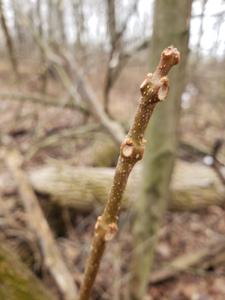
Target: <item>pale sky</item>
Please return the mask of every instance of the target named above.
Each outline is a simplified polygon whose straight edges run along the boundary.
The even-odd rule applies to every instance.
[[[221,56],[225,54],[225,1],[223,0],[208,0],[206,6],[203,28],[203,34],[201,42],[201,49],[203,54]],[[86,40],[101,41],[105,43],[106,37],[105,3],[105,0],[84,0],[84,10],[86,22],[86,26],[88,30]],[[137,43],[144,36],[150,36],[152,26],[153,0],[139,0],[138,9],[137,13],[130,20],[127,32],[125,37],[128,42],[131,38],[135,38]],[[69,0],[65,0],[65,5],[67,17],[65,18],[68,30],[68,37],[73,40],[75,38],[74,25],[74,19],[73,21]],[[195,48],[198,40],[200,24],[200,18],[192,18],[191,25],[191,33],[190,44],[191,50]],[[127,13],[129,5],[135,0],[118,0],[121,5],[122,2],[122,8],[120,5],[119,20],[122,23]],[[199,15],[201,12],[201,0],[195,0],[193,3],[192,15]],[[10,9],[7,9],[10,5],[11,0],[4,0],[9,21],[12,25],[12,15]],[[46,10],[45,5],[42,8],[42,14],[45,15]],[[224,13],[220,18],[214,15],[222,12]],[[26,16],[26,5],[23,5],[23,12]],[[31,0],[26,0],[23,4],[30,3]],[[19,4],[23,1],[17,0]],[[220,30],[218,30],[220,24]]]
[[[215,55],[220,56],[225,54],[225,2],[224,0],[208,0],[205,9],[205,16],[203,26],[203,35],[201,41],[201,50],[204,55]],[[133,33],[137,38],[144,35],[148,36],[151,32],[153,5],[154,0],[139,0],[138,11],[136,15],[131,20],[128,29],[127,37],[128,36]],[[99,19],[98,12],[101,11],[104,19],[105,0],[98,0],[98,6],[89,8],[89,12],[90,16],[89,21],[89,26],[94,38],[99,39],[106,34],[105,22]],[[200,18],[192,18],[191,25],[190,46],[193,50],[196,46],[198,41],[200,26]],[[193,2],[192,13],[193,16],[201,14],[201,0],[196,0]],[[123,3],[123,8],[120,9],[120,17],[123,18],[127,11],[127,7],[132,0],[118,0]],[[223,12],[224,14],[220,18],[214,15]],[[92,1],[90,0],[86,0],[87,3]],[[221,22],[220,30],[218,30],[219,26]]]

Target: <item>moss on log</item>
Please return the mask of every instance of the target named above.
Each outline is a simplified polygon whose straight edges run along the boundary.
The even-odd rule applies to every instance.
[[[27,268],[19,259],[12,250],[5,246],[0,245],[0,299],[3,300],[53,300],[54,298],[44,287],[41,283]]]
[[[111,185],[114,172],[113,168],[74,167],[64,164],[46,166],[30,171],[29,175],[33,187],[37,192],[49,195],[52,200],[57,201],[60,205],[69,206],[82,211],[89,211],[105,202]],[[225,188],[220,181],[212,169],[201,164],[195,163],[189,163],[182,161],[178,161],[176,165],[173,177],[171,190],[170,205],[170,210],[198,210],[211,205],[223,205],[225,201]],[[135,168],[133,173],[129,179],[127,188],[123,200],[124,206],[128,205],[129,201],[134,201],[138,200],[138,186],[141,184],[140,165]]]

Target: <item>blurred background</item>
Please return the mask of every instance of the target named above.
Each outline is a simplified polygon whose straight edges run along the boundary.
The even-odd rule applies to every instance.
[[[101,212],[109,192],[119,152],[119,146],[129,128],[140,97],[139,87],[148,72],[153,72],[159,61],[162,49],[173,44],[181,53],[181,62],[169,73],[170,89],[168,99],[157,106],[146,133],[147,142],[144,163],[139,162],[132,173],[124,196],[119,225],[119,234],[108,244],[92,293],[91,299],[206,300],[225,299],[225,117],[225,1],[221,0],[53,0],[0,0],[0,223],[0,300],[16,300],[77,299],[96,219]]]

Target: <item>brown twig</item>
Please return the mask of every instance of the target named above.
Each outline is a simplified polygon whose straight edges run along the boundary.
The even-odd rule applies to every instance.
[[[141,95],[140,101],[131,127],[126,138],[122,143],[120,149],[120,154],[117,165],[112,186],[107,203],[102,215],[98,217],[95,227],[95,232],[91,248],[91,252],[87,263],[83,282],[80,293],[79,300],[85,300],[89,299],[90,293],[99,268],[100,263],[107,241],[111,240],[115,235],[118,229],[117,224],[122,198],[127,182],[130,173],[136,163],[143,158],[144,150],[144,146],[145,142],[144,137],[144,133],[156,104],[166,98],[169,86],[167,77],[166,76],[171,68],[179,62],[180,55],[177,49],[172,46],[167,48],[162,52],[159,64],[153,74],[149,74],[140,87]]]

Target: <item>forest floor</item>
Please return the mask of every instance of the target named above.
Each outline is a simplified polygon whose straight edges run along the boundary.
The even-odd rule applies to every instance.
[[[155,262],[154,270],[182,254],[194,252],[200,249],[204,249],[214,238],[225,236],[225,211],[222,207],[212,206],[199,212],[168,212],[160,230]],[[49,107],[45,109],[40,105],[36,105],[32,103],[22,103],[0,99],[0,121],[1,139],[8,137],[7,142],[18,148],[25,154],[38,140],[63,128],[75,128],[87,120],[79,113],[65,109]],[[40,201],[66,261],[73,271],[73,275],[78,285],[80,284],[94,226],[99,209],[87,215],[78,213],[73,209],[60,207],[40,196]],[[131,248],[132,240],[130,225],[132,216],[130,211],[125,211],[121,216],[119,233],[110,246],[110,251],[106,251],[95,285],[93,300],[129,300],[127,293],[130,273],[128,267],[132,252],[137,250]],[[150,284],[146,300],[225,300],[225,262],[215,267],[203,270],[201,267],[188,269],[173,278],[157,284]],[[0,184],[0,237],[7,239],[12,247],[19,253],[21,257],[47,286],[52,286],[52,290],[56,295],[58,293],[50,276],[43,265],[43,261],[36,243],[31,237],[26,225],[26,215],[20,204],[18,195],[8,193],[1,187],[5,184]],[[211,135],[215,138],[222,136],[224,126],[217,123],[217,116],[214,110],[206,119],[199,118],[200,110],[210,112],[211,105],[207,103],[200,108],[194,105],[188,108],[182,116],[180,132],[184,140],[192,139],[195,144],[200,142],[204,149],[211,149],[212,144]],[[122,74],[122,79],[117,84],[116,92],[112,94],[112,113],[122,122],[132,115],[139,93],[137,87],[146,70],[135,65]],[[52,160],[66,161],[73,165],[81,164],[85,165],[87,160],[85,149],[92,146],[92,139],[67,141],[39,151],[31,160],[26,163],[26,167],[30,168],[47,163]],[[9,75],[8,65],[1,64],[0,69],[0,94],[7,91],[13,92],[17,89]],[[23,81],[18,91],[23,93],[39,91],[39,84],[35,76],[31,77],[29,73],[30,70],[23,70]],[[58,98],[63,95],[62,89],[51,80],[48,93]],[[0,177],[8,172],[3,160],[0,164]],[[93,86],[101,85],[103,79],[99,76],[99,82],[92,81]],[[121,98],[126,108],[121,110]],[[129,74],[135,74],[132,79]],[[92,77],[97,78],[92,74],[88,74]],[[96,75],[100,71],[96,69]]]

